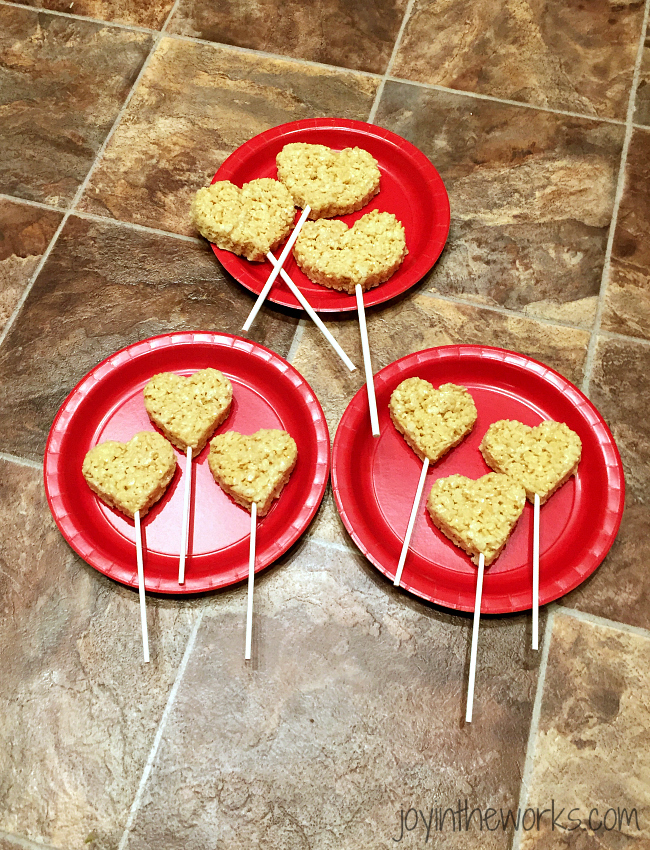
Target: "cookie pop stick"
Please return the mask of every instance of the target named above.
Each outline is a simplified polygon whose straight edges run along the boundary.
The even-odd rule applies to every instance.
[[[466,722],[472,722],[473,702],[476,667],[477,650],[479,627],[482,593],[484,570],[484,555],[481,551],[479,558],[475,601],[472,636],[468,689],[466,711]]]
[[[273,283],[278,275],[299,234],[302,227],[310,212],[310,207],[306,205],[292,233],[286,243],[277,261],[277,265],[274,266],[247,319],[242,328],[245,332],[249,330],[254,320],[269,292]]]
[[[370,412],[371,428],[373,436],[379,436],[380,434],[372,368],[366,323],[363,296],[363,291],[360,284],[356,284],[355,289],[361,338],[368,397]]]
[[[417,488],[403,544],[394,581],[394,586],[398,587],[400,585],[401,577],[408,550],[417,513],[420,503],[427,472],[429,467],[429,458],[425,457]]]
[[[149,656],[148,633],[146,611],[143,558],[142,541],[140,517],[140,511],[136,510],[134,515],[136,546],[136,553],[138,576],[139,599],[140,607],[144,661],[148,663],[150,659]]]
[[[351,371],[356,370],[355,366],[324,324],[302,293],[285,270],[281,267],[280,275],[300,304],[343,361],[347,368]],[[274,267],[279,264],[273,254],[269,252],[266,257]]]
[[[257,511],[257,502],[251,503],[251,524],[249,554],[248,596],[247,601],[246,641],[245,646],[245,660],[250,660],[251,656],[252,634],[253,598],[254,584],[254,576],[256,537]]]
[[[533,598],[532,621],[532,646],[533,650],[538,650],[539,593],[539,540],[540,518],[540,498],[537,492],[534,496],[533,527]]]
[[[189,517],[191,486],[192,472],[192,447],[188,446],[186,452],[186,463],[184,479],[184,502],[183,507],[182,530],[179,564],[179,573],[178,582],[180,585],[184,584],[185,576],[185,563],[187,552],[189,533]]]

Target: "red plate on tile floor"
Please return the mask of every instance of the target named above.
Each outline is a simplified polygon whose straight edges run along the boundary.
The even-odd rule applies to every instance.
[[[341,421],[333,445],[332,476],[334,496],[344,524],[360,550],[386,576],[393,580],[422,464],[390,421],[388,405],[391,392],[404,379],[418,375],[437,387],[446,381],[467,386],[475,401],[479,416],[473,430],[463,442],[430,468],[402,576],[402,586],[421,598],[456,610],[473,611],[477,571],[468,557],[433,526],[426,510],[426,499],[435,479],[458,473],[475,479],[489,472],[478,447],[489,424],[500,419],[517,419],[532,427],[547,418],[565,422],[579,435],[584,446],[578,472],[540,508],[540,604],[548,603],[576,587],[595,570],[611,547],[619,527],[624,503],[624,477],[618,450],[602,417],[584,395],[562,376],[540,363],[513,352],[483,346],[448,346],[417,352],[391,364],[375,376],[381,436],[371,437],[365,387],[354,396]],[[501,556],[485,572],[482,613],[500,614],[532,607],[532,507],[529,502]]]
[[[381,174],[381,190],[363,210],[339,218],[350,226],[363,215],[375,209],[394,213],[404,226],[409,253],[396,273],[386,282],[364,294],[364,304],[369,306],[380,304],[406,291],[429,271],[440,255],[447,239],[450,222],[449,200],[442,179],[427,157],[408,141],[387,130],[359,121],[323,118],[298,121],[278,126],[256,136],[235,150],[218,170],[213,180],[228,180],[239,186],[253,179],[268,177],[277,179],[276,156],[286,143],[297,142],[326,145],[336,150],[357,146],[369,151],[378,161]],[[355,296],[329,289],[314,283],[302,273],[291,254],[284,266],[313,308],[320,312],[357,311]],[[270,263],[252,263],[241,257],[212,245],[213,251],[225,269],[238,281],[255,294],[259,294],[271,271]],[[273,285],[268,300],[280,305],[302,309],[284,282],[278,279]]]
[[[154,430],[143,405],[142,389],[156,372],[170,371],[186,376],[207,366],[221,370],[233,383],[233,400],[230,415],[216,432],[235,430],[249,435],[261,428],[281,428],[293,435],[298,447],[298,462],[281,495],[268,514],[257,523],[256,572],[269,565],[291,546],[310,523],[322,499],[328,478],[330,441],[324,414],[310,387],[292,366],[268,349],[246,340],[224,334],[192,332],[159,336],[129,346],[100,363],[72,391],[57,414],[48,437],[45,456],[45,484],[49,505],[61,532],[73,549],[90,565],[119,582],[137,587],[134,524],[119,512],[104,505],[90,490],[80,472],[86,451],[109,438],[125,442],[140,430]],[[208,445],[193,462],[192,510],[185,586],[177,585],[183,496],[184,455],[175,449],[179,466],[166,493],[142,521],[146,590],[174,594],[208,591],[235,583],[248,576],[250,514],[231,500],[214,481],[207,465]]]

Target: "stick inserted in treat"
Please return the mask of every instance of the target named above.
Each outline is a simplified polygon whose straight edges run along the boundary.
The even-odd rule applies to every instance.
[[[303,294],[283,268],[280,268],[280,275],[300,304],[339,356],[350,371],[354,371],[356,367],[324,324],[318,315],[311,306]],[[269,252],[267,258],[273,267],[280,264],[273,254]]]
[[[423,490],[427,472],[429,467],[429,458],[425,457],[417,488],[403,544],[394,581],[394,586],[399,586],[400,584],[402,573],[408,550]]]
[[[190,496],[191,492],[192,468],[192,447],[188,446],[186,452],[186,463],[184,477],[184,496],[182,526],[181,545],[179,563],[179,575],[178,582],[180,585],[184,584],[185,578],[185,564],[187,553],[189,533]]]
[[[373,436],[379,436],[380,434],[373,373],[372,368],[366,322],[362,287],[357,283],[355,290],[357,305],[365,373],[370,413],[371,428]]]
[[[533,544],[533,578],[532,582],[533,594],[532,625],[532,646],[533,650],[538,650],[539,646],[538,637],[539,606],[539,543],[540,521],[540,498],[537,492],[534,496],[534,503]]]
[[[134,513],[136,552],[138,578],[139,598],[144,660],[147,664],[150,659],[149,654],[148,633],[146,611],[144,576],[143,553],[141,529],[140,516],[140,511],[138,510]]]
[[[481,551],[479,558],[473,623],[468,686],[466,713],[465,719],[468,723],[472,721],[477,651],[483,580],[485,563],[483,554]]]
[[[254,320],[269,292],[296,240],[304,223],[309,215],[310,208],[308,205],[303,211],[292,233],[286,243],[277,261],[277,265],[273,267],[271,273],[251,310],[247,319],[242,328],[245,332],[249,330]]]
[[[255,561],[256,539],[257,509],[257,503],[253,502],[251,506],[251,523],[249,553],[248,595],[247,600],[246,643],[245,641],[245,660],[251,660],[253,602]]]

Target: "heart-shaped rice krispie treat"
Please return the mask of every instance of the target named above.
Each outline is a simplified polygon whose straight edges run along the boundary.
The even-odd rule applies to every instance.
[[[295,218],[295,207],[291,195],[281,182],[268,178],[259,178],[244,184],[241,189],[228,181],[219,181],[198,190],[193,200],[191,211],[192,219],[201,234],[220,248],[234,253],[256,262],[264,261],[268,252],[274,250],[292,230]]]
[[[287,432],[276,429],[262,429],[249,437],[232,431],[217,436],[210,442],[209,467],[217,483],[239,504],[250,511],[253,502],[257,503],[257,516],[264,516],[269,510],[274,499],[278,498],[296,464],[297,458],[297,445]]]
[[[477,418],[477,411],[472,397],[466,388],[451,383],[443,384],[437,390],[426,380],[413,376],[399,384],[392,393],[389,403],[389,412],[394,425],[421,460],[427,457],[432,464],[462,440],[472,430]]]
[[[302,143],[290,143],[285,146],[276,158],[278,176],[292,195],[296,205],[304,209],[308,204],[311,208],[309,219],[329,218],[350,213],[361,209],[379,192],[380,174],[377,161],[366,151],[357,147],[337,151],[323,145]]]
[[[189,377],[180,376],[170,372],[155,374],[144,388],[145,407],[151,420],[175,446],[185,453],[188,447],[192,447],[192,456],[196,458],[214,431],[226,418],[230,409],[233,394],[231,382],[219,371],[213,368],[207,368],[198,371]]]
[[[478,566],[479,554],[483,553],[486,567],[500,555],[525,506],[526,495],[523,487],[508,476],[495,473],[489,473],[477,480],[470,479],[461,475],[454,475],[435,481],[428,499],[427,507],[433,522],[453,543],[465,551]]]
[[[534,503],[534,495],[539,495],[541,505],[577,471],[582,449],[581,439],[565,423],[548,420],[533,428],[515,420],[500,420],[490,425],[481,442],[480,449],[487,464],[496,471],[507,474],[522,484],[530,501]]]
[[[86,454],[82,467],[83,476],[94,493],[108,505],[116,508],[132,519],[139,509],[141,518],[145,516],[149,509],[161,498],[173,476],[176,468],[176,459],[172,446],[163,436],[153,431],[138,432],[128,443],[107,441],[96,446]]]
[[[404,228],[393,214],[374,210],[356,221],[350,228],[341,220],[331,221],[321,220],[304,224],[294,246],[294,256],[300,268],[312,281],[331,288],[354,294],[356,283],[365,291],[389,279],[399,267],[408,252],[405,243]]]

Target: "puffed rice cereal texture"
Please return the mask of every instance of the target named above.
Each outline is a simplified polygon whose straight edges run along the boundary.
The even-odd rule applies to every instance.
[[[357,147],[337,151],[323,145],[302,143],[290,143],[285,146],[276,158],[278,177],[287,187],[297,206],[303,209],[309,204],[310,208],[309,219],[329,218],[350,213],[362,209],[380,190],[380,173],[377,162],[370,153]]]
[[[477,412],[474,400],[466,388],[452,383],[443,384],[436,390],[430,382],[418,377],[411,377],[400,383],[391,394],[389,405],[390,416],[396,428],[404,437],[407,443],[422,461],[426,456],[432,464],[453,447],[457,446],[472,429],[477,419]]]
[[[258,516],[266,515],[288,481],[297,461],[297,446],[294,440],[287,432],[276,429],[262,429],[252,435],[247,436],[231,431],[216,436],[210,443],[209,467],[216,481],[229,496],[250,512],[253,502],[257,503]]]
[[[194,224],[204,237],[219,247],[256,262],[264,261],[267,253],[278,247],[292,229],[295,217],[295,207],[291,195],[283,184],[270,178],[259,178],[244,184],[241,189],[228,181],[218,181],[197,191],[192,203],[191,213]]]
[[[541,505],[573,475],[577,473],[582,451],[582,444],[579,436],[564,423],[548,420],[535,427],[527,426],[517,420],[501,420],[491,424],[481,442],[480,449],[488,465],[497,472],[505,473],[520,482],[525,489],[528,498],[532,503],[537,492]]]
[[[475,481],[460,474],[436,480],[428,497],[427,508],[434,524],[456,545],[465,551],[476,565],[479,561],[479,554],[483,553],[486,566],[494,562],[503,549],[525,507],[526,495],[523,487],[508,476],[495,473],[489,473]]]
[[[132,519],[138,510],[142,518],[163,495],[176,470],[176,458],[171,445],[163,436],[153,431],[138,432],[128,443],[107,441],[96,446],[86,454],[82,467],[82,473],[92,491],[109,506],[116,508]]]
[[[374,210],[356,221],[350,229],[343,221],[318,221],[305,223],[294,245],[294,256],[300,268],[312,281],[331,288],[353,294],[358,283],[364,292],[384,282],[396,272],[407,253],[404,229],[402,225],[392,213]]]
[[[228,417],[233,395],[232,384],[220,371],[213,368],[206,368],[186,377],[169,372],[155,374],[144,388],[144,403],[149,417],[175,446],[184,452],[191,446],[193,458],[199,454],[215,430]]]

